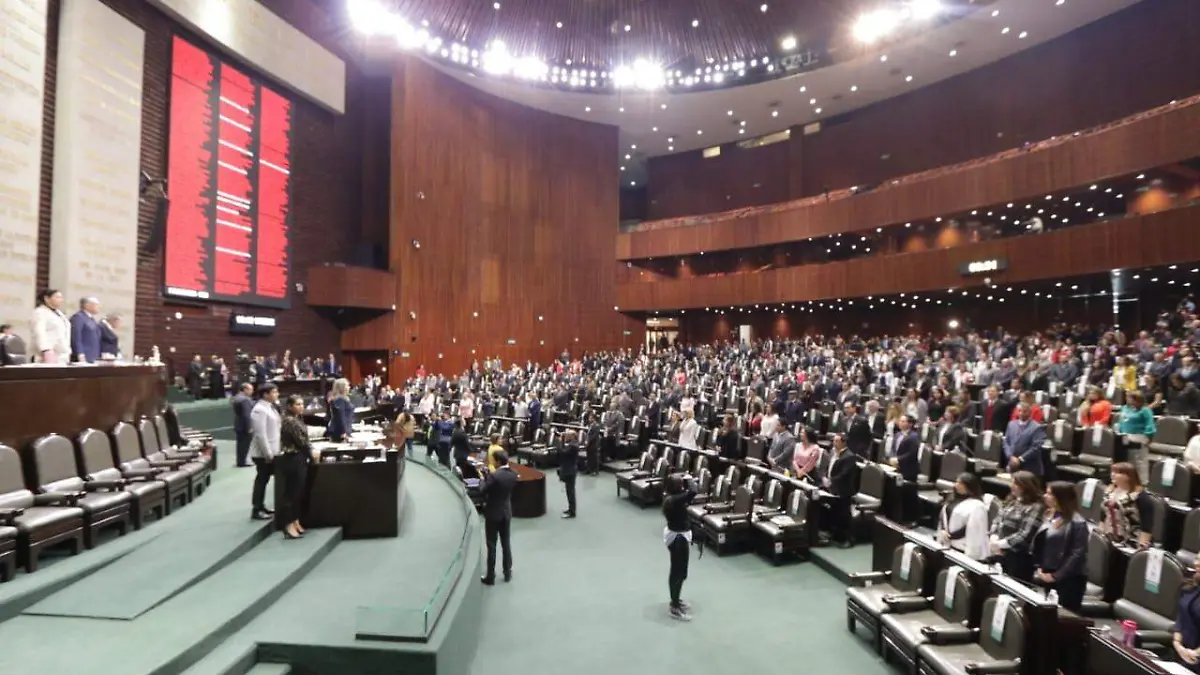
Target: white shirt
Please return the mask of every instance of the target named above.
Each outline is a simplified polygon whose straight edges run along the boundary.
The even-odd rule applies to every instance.
[[[780,427],[781,423],[777,414],[771,413],[762,419],[760,428],[761,430],[761,434],[769,438],[774,438]]]
[[[947,524],[944,508],[942,518],[944,528],[951,533],[961,529],[966,531],[961,539],[953,539],[948,543],[954,548],[961,551],[974,560],[983,560],[990,556],[989,543],[988,509],[982,500],[970,498],[958,503],[954,508]]]
[[[1186,465],[1200,467],[1200,434],[1192,437],[1189,441],[1182,457]]]
[[[698,449],[697,438],[700,428],[699,424],[693,419],[689,418],[685,418],[680,425],[679,445],[687,449],[692,450]]]
[[[695,403],[695,399],[690,396],[686,396],[681,399],[679,404],[681,413],[685,413],[689,411],[694,411]]]
[[[524,419],[528,418],[528,404],[523,400],[518,400],[514,407],[514,417],[520,419]]]
[[[418,407],[418,412],[423,415],[430,415],[433,411],[435,399],[434,395],[432,393],[428,393],[422,398]]]
[[[68,319],[61,311],[52,309],[44,304],[40,304],[33,312],[31,320],[31,354],[37,361],[43,361],[43,352],[54,352],[56,362],[64,365],[70,362],[71,346],[71,327]]]

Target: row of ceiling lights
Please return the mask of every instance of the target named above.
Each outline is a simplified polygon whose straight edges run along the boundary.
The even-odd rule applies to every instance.
[[[818,104],[818,98],[810,95],[808,103],[812,108],[812,114],[820,116],[825,108]],[[674,152],[674,134],[669,134],[666,141],[667,152]],[[739,123],[738,134],[745,135],[747,128],[747,121],[742,119]],[[784,49],[795,48],[794,39],[789,37],[784,40]],[[961,44],[949,51],[949,58],[958,57]],[[777,118],[779,114],[778,104],[772,104],[771,118]],[[1011,27],[1005,26],[1000,31],[1000,35],[1009,35],[1012,31]],[[1028,31],[1020,31],[1017,35],[1018,40],[1028,38]],[[890,60],[888,54],[881,54],[879,58],[881,63],[886,63]],[[905,74],[905,83],[911,83],[915,80],[913,74]],[[859,92],[858,84],[853,84],[848,88],[851,93]],[[803,85],[799,87],[799,94],[808,94],[807,85]],[[996,9],[991,12],[991,17],[997,19],[1000,15],[1000,10]],[[1065,4],[1065,0],[1054,0],[1057,7]],[[591,105],[586,105],[583,110],[589,114],[592,110]],[[727,117],[733,117],[736,112],[727,109]],[[652,133],[658,133],[659,126],[652,126]],[[624,114],[625,108],[621,105],[617,111]],[[697,129],[697,135],[703,135],[703,129]],[[661,109],[667,109],[667,104],[662,102]],[[631,160],[631,155],[626,153],[625,160]],[[630,185],[636,187],[636,181],[631,181]],[[867,17],[863,17],[859,21],[860,25]],[[867,43],[875,40],[862,40]],[[697,68],[696,73],[700,74],[701,70]],[[636,149],[636,145],[632,145],[631,149]],[[727,69],[729,64],[722,66]],[[621,170],[626,170],[622,165]]]

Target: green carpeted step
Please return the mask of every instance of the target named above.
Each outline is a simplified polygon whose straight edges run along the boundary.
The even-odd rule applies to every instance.
[[[261,663],[256,665],[245,674],[248,675],[289,675],[293,672],[291,666],[286,664],[273,664]]]

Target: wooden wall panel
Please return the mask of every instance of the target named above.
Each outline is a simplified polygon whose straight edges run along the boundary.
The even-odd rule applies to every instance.
[[[622,308],[635,311],[670,310],[859,297],[906,292],[926,292],[982,283],[982,277],[964,278],[959,273],[960,263],[1006,257],[1009,269],[990,276],[998,284],[1080,275],[1120,268],[1129,268],[1200,260],[1200,237],[1194,236],[1200,217],[1200,206],[1191,206],[1144,216],[1136,216],[1050,232],[1040,235],[1001,239],[950,248],[722,277],[692,278],[678,281],[634,282],[621,284],[617,295]]]
[[[653,219],[705,213],[780,202],[789,200],[789,142],[782,142],[757,148],[741,149],[734,142],[721,147],[721,155],[705,159],[699,151],[654,157],[648,160],[649,178],[647,216]]]
[[[295,107],[292,171],[293,187],[292,282],[305,282],[305,271],[316,263],[345,261],[361,223],[362,113],[375,100],[363,94],[363,77],[348,63],[348,114],[337,117],[300,98],[292,97]],[[184,366],[192,353],[222,355],[230,365],[237,347],[256,353],[279,352],[289,348],[297,355],[323,356],[338,349],[338,328],[308,306],[303,296],[293,293],[291,310],[281,311],[222,304],[180,306],[168,303],[161,295],[162,270],[161,255],[139,253],[135,340],[144,356],[156,344],[169,365]],[[171,37],[187,31],[142,0],[103,0],[106,4],[146,32],[142,117],[142,168],[152,176],[166,176]],[[55,89],[57,61],[57,21],[62,0],[51,0],[46,69],[45,131],[43,149],[38,282],[42,288],[48,283],[54,142]],[[341,54],[335,22],[310,0],[264,0],[264,4],[326,47]],[[269,337],[229,335],[227,316],[234,310],[277,316],[277,332]],[[153,227],[154,207],[145,205],[140,212],[139,246],[146,244]]]
[[[856,196],[725,216],[698,224],[621,234],[617,241],[617,258],[627,260],[684,255],[708,251],[757,247],[844,232],[851,232],[904,222],[925,220],[1004,202],[1035,197],[1200,156],[1200,102],[1192,102],[1100,131],[1027,152],[1014,152],[992,161],[974,164],[924,178],[882,187]]]
[[[1145,0],[1124,11],[996,63],[841,116],[824,120],[821,133],[804,137],[796,127],[786,155],[741,151],[758,161],[745,163],[704,160],[698,150],[649,161],[649,218],[669,218],[766,203],[767,191],[750,192],[743,204],[721,204],[725,194],[743,194],[755,183],[766,185],[781,179],[787,195],[770,198],[779,201],[820,194],[825,187],[835,190],[856,185],[877,184],[899,176],[972,159],[1116,120],[1200,92],[1200,70],[1183,65],[1200,62],[1200,4],[1190,0]]]
[[[497,355],[507,362],[549,359],[567,348],[577,355],[580,351],[640,344],[642,325],[614,310],[618,263],[612,257],[618,222],[618,168],[611,160],[617,150],[617,129],[541,112],[489,96],[440,73],[417,58],[398,61],[393,102],[393,139],[391,261],[399,276],[398,305],[390,348],[409,357],[393,356],[393,381],[411,374],[421,363],[433,372],[457,372],[474,360]]]
[[[306,295],[308,305],[318,307],[354,308],[392,311],[396,304],[396,275],[388,271],[344,265],[316,265],[307,270],[308,285]]]

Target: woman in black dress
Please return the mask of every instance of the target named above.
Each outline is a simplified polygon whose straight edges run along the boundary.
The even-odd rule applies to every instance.
[[[276,504],[277,522],[283,523],[284,538],[295,539],[303,535],[304,530],[300,523],[301,505],[308,461],[313,453],[307,427],[301,419],[305,406],[302,396],[293,395],[288,397],[280,426],[280,454],[274,458],[276,475],[279,482],[281,500]]]

